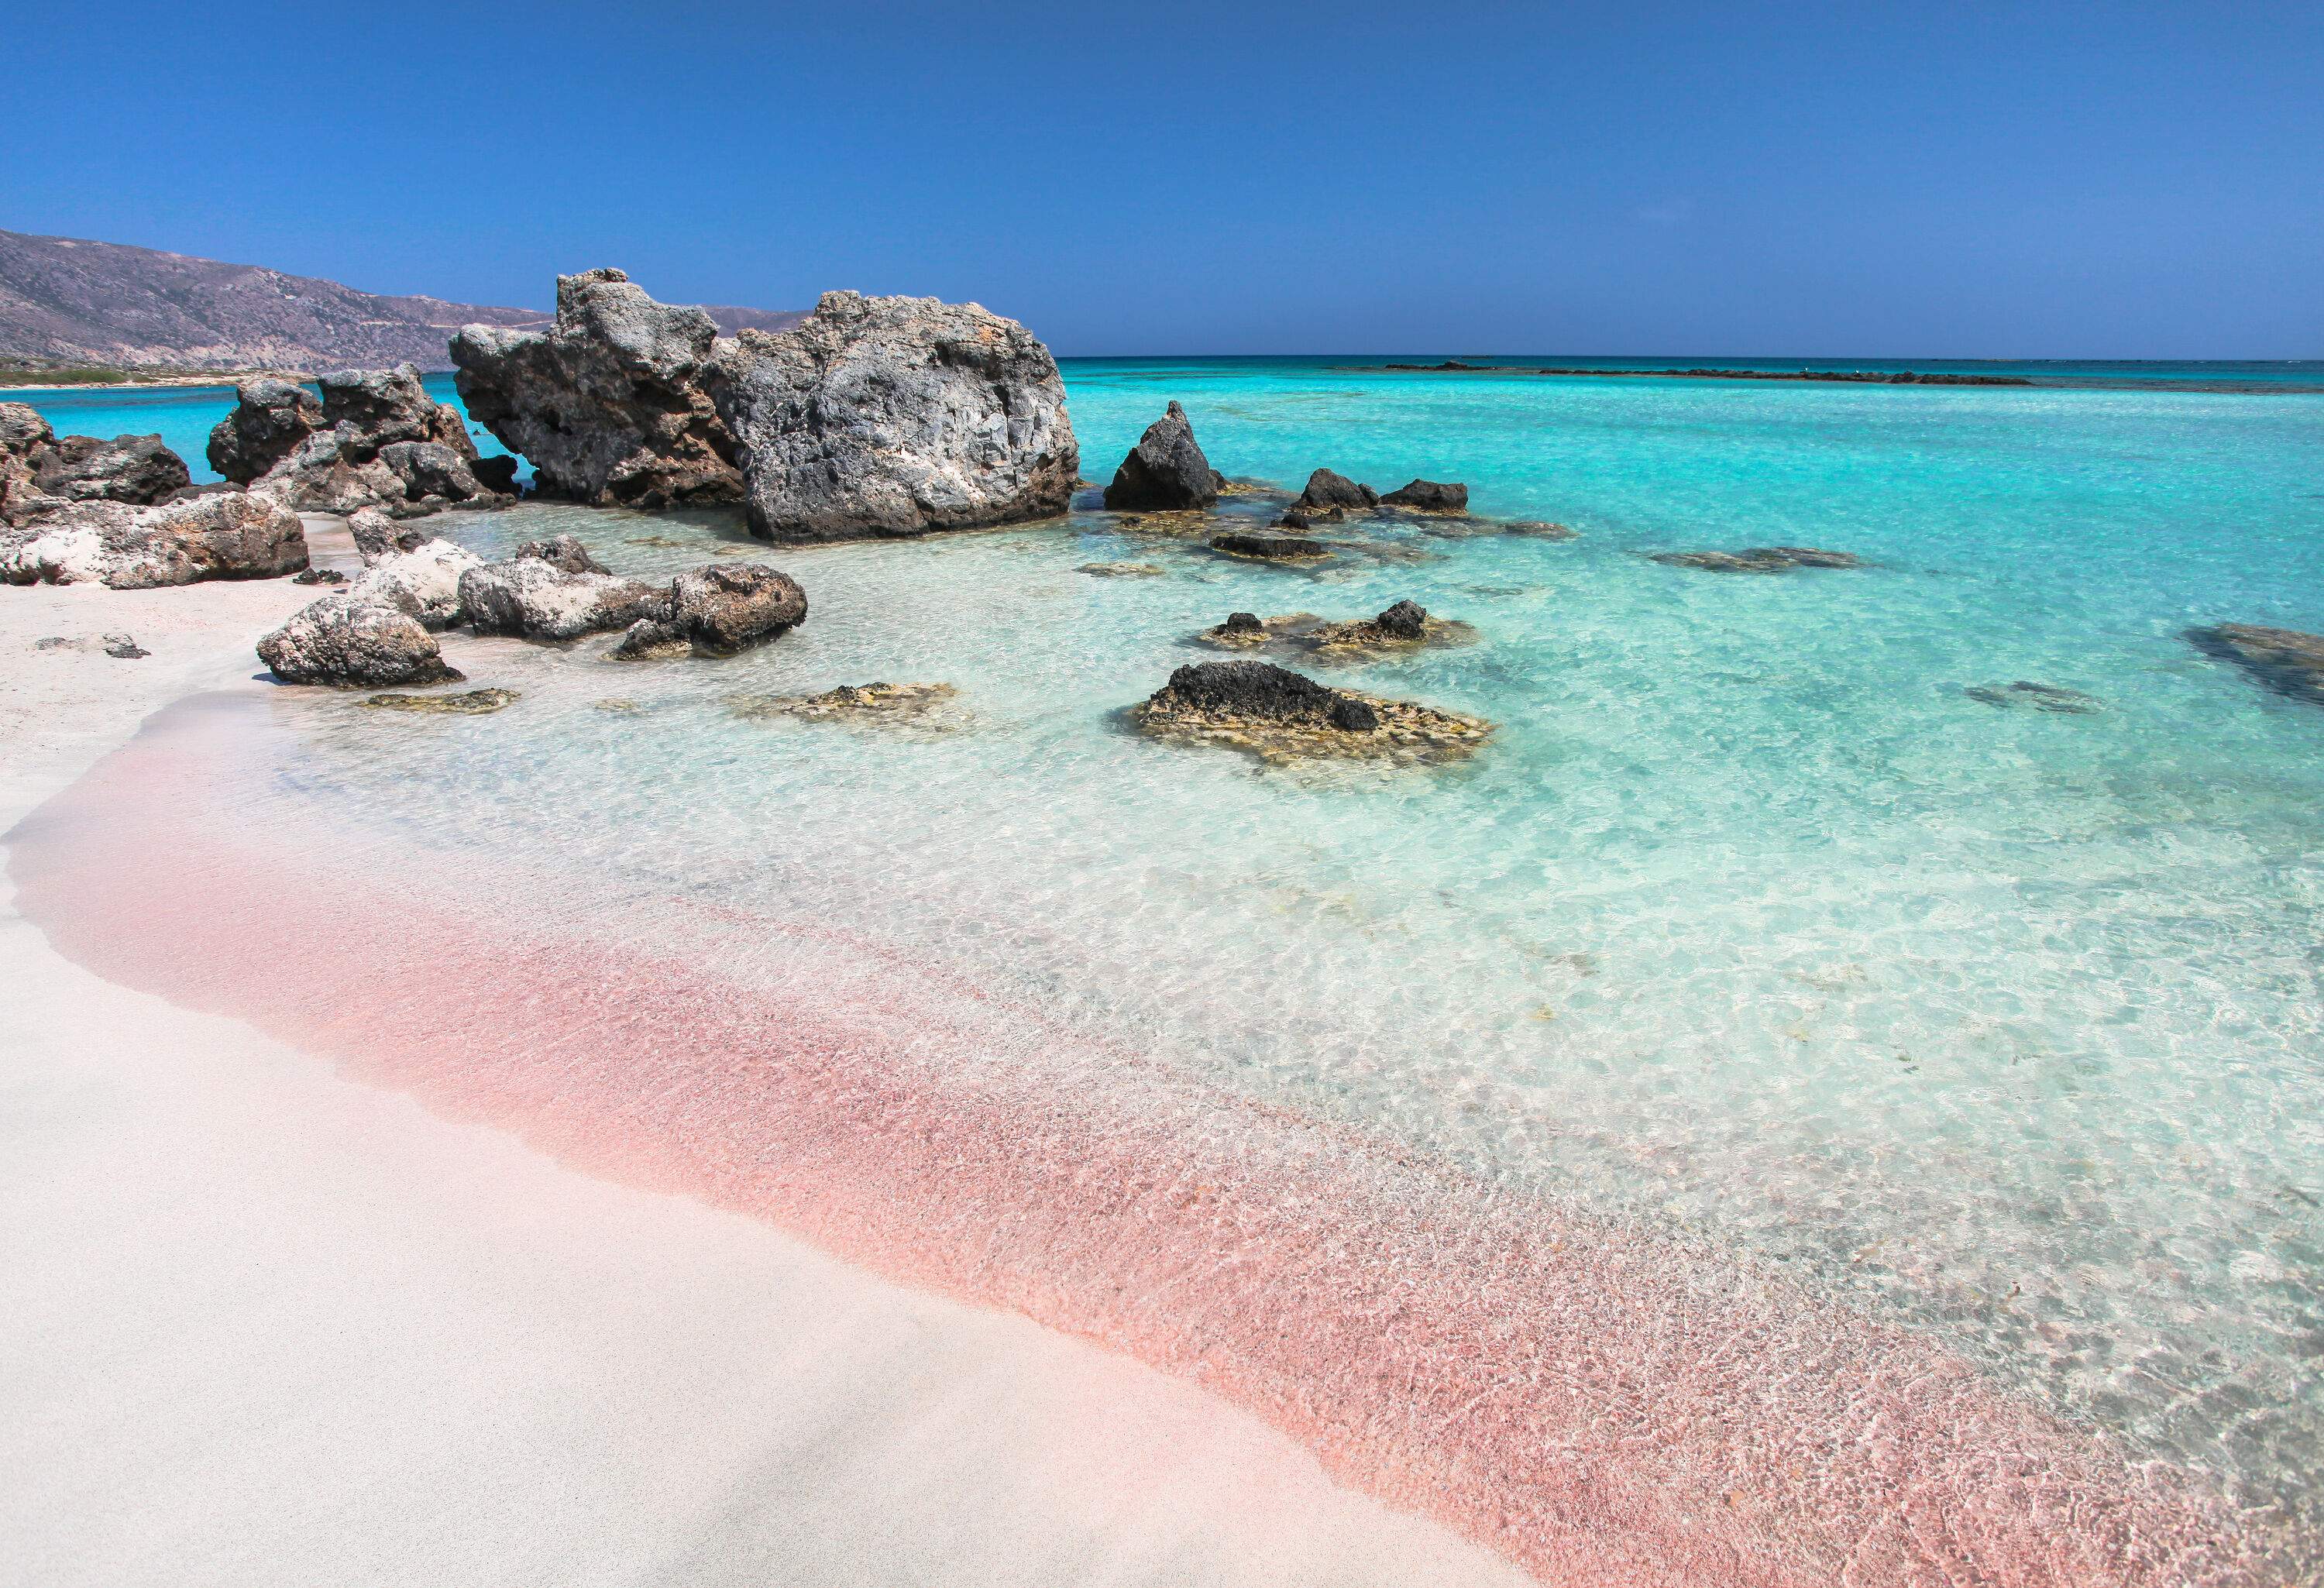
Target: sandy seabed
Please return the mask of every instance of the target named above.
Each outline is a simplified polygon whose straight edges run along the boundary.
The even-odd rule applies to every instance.
[[[1459,1583],[1524,1581],[1495,1555],[1338,1485],[1293,1441],[1196,1387],[1014,1317],[863,1275],[752,1219],[576,1174],[495,1130],[446,1121],[232,1020],[194,1013],[100,979],[59,955],[0,888],[0,1584],[963,1583]],[[318,591],[276,581],[131,593],[78,588],[0,591],[0,833],[131,736],[148,714],[196,691],[262,690],[252,641]],[[37,651],[42,637],[85,641],[127,631],[152,655],[117,661],[93,643]],[[318,561],[350,565],[343,535],[316,522]]]

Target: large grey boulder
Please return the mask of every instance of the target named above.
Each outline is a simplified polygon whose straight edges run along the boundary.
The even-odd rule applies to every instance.
[[[158,504],[191,484],[189,471],[183,460],[155,434],[118,436],[107,441],[87,436],[68,436],[58,440],[42,456],[34,468],[34,487],[43,494],[69,501],[110,501],[136,505]]]
[[[778,637],[806,620],[807,603],[802,588],[787,575],[760,563],[714,564],[677,576],[669,588],[665,616],[641,618],[632,624],[615,653],[627,658],[687,651],[712,656],[731,655]]]
[[[402,610],[336,594],[310,604],[258,642],[257,654],[283,682],[351,688],[457,681],[464,676],[442,661],[438,642],[419,621]]]
[[[320,426],[298,438],[250,486],[299,511],[345,513],[373,506],[393,517],[415,517],[452,507],[504,507],[513,499],[476,476],[476,449],[457,411],[428,396],[416,366],[407,365],[392,370],[342,370],[318,376]],[[212,452],[244,468],[298,427],[299,410],[285,405],[278,383],[251,383],[238,389],[237,409],[212,434]]]
[[[212,429],[206,448],[210,466],[227,480],[244,485],[265,475],[317,430],[325,427],[321,400],[303,384],[267,375],[236,384],[236,406]]]
[[[1122,463],[1102,496],[1105,508],[1116,510],[1183,510],[1204,507],[1216,500],[1224,479],[1211,466],[1196,441],[1189,420],[1178,402],[1170,401],[1164,417],[1149,426]]]
[[[530,461],[540,494],[595,504],[658,508],[684,503],[739,501],[743,491],[733,440],[704,387],[704,372],[716,339],[716,326],[704,309],[658,303],[614,268],[558,277],[555,323],[545,334],[477,325],[464,328],[450,344],[459,392],[471,415],[507,446]]]
[[[642,618],[665,619],[669,614],[669,590],[607,574],[569,535],[550,542],[528,543],[512,559],[465,569],[456,582],[459,610],[480,633],[512,634],[539,640],[569,640],[592,632],[627,628]]]
[[[1040,518],[1064,512],[1077,478],[1079,457],[1056,365],[1047,348],[1021,326],[973,305],[835,291],[796,328],[776,334],[748,330],[717,346],[708,372],[707,386],[736,444],[751,528],[762,538],[790,543],[906,535]]]
[[[106,501],[72,503],[31,525],[0,530],[0,578],[9,583],[99,583],[122,590],[181,585],[203,580],[273,577],[298,572],[309,564],[308,549],[299,515],[270,498],[221,490],[144,508]]]

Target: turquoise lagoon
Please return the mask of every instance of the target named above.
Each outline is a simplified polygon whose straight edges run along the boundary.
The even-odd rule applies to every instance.
[[[271,716],[282,743],[252,799],[327,803],[346,826],[487,847],[521,808],[528,831],[584,835],[611,890],[678,888],[706,847],[748,856],[714,884],[737,904],[772,900],[945,962],[1234,1090],[1392,1133],[1497,1183],[1700,1236],[1943,1341],[2064,1418],[2201,1473],[2287,1537],[2324,1514],[2324,716],[2195,651],[2183,631],[2230,620],[2324,632],[2324,394],[2227,366],[2148,366],[2144,383],[1932,388],[1362,373],[1319,359],[1073,361],[1065,367],[1086,475],[1101,480],[1168,398],[1184,402],[1213,463],[1231,476],[1293,489],[1319,465],[1388,489],[1416,475],[1468,482],[1479,514],[1570,525],[1564,542],[1412,520],[1347,529],[1348,552],[1309,573],[1242,564],[1084,505],[1063,524],[770,554],[809,590],[813,621],[775,646],[727,663],[616,670],[588,649],[451,648],[473,678],[526,694],[496,718],[391,725],[334,700]],[[1191,637],[1234,610],[1360,616],[1405,596],[1477,629],[1475,643],[1351,665],[1286,660],[1335,681],[1488,716],[1500,731],[1475,760],[1417,771],[1281,768],[1138,738],[1120,714],[1204,651]],[[732,519],[531,507],[436,522],[480,550],[569,528],[619,569],[653,572],[754,549]],[[728,697],[877,679],[959,685],[952,731],[881,733],[738,718]],[[40,401],[59,428],[206,431],[218,395],[110,392]],[[1653,563],[1651,551],[1769,544],[1854,551],[1861,570],[1726,577]],[[2084,716],[1997,707],[1968,692],[2022,679],[2076,689],[2100,704]],[[1153,562],[1161,577],[1096,577],[1080,568]]]

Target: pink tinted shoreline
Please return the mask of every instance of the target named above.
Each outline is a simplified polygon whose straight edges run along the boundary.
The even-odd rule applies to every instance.
[[[183,1006],[236,1016],[447,1114],[498,1124],[586,1171],[755,1214],[872,1271],[1027,1316],[1205,1385],[1294,1436],[1354,1487],[1443,1521],[1550,1581],[1620,1583],[2180,1583],[2245,1579],[2228,1522],[2182,1475],[2141,1469],[1993,1387],[1941,1349],[1682,1244],[1499,1196],[1396,1147],[1200,1085],[962,986],[950,974],[789,922],[731,922],[790,944],[798,970],[790,988],[754,986],[612,939],[528,933],[495,901],[521,896],[522,879],[501,878],[450,900],[308,863],[332,836],[278,831],[242,843],[199,706],[155,725],[10,837],[22,907],[70,958]]]

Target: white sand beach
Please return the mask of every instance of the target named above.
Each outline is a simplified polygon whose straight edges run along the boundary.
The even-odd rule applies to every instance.
[[[752,1220],[581,1177],[492,1130],[446,1122],[230,1020],[191,1013],[101,980],[60,956],[0,891],[0,1584],[961,1583],[1436,1583],[1523,1581],[1496,1556],[1334,1484],[1303,1449],[1203,1391],[1033,1325],[869,1279]],[[78,587],[0,590],[0,832],[133,734],[145,715],[197,689],[261,689],[252,640],[317,592],[277,580],[132,593]],[[115,660],[95,641],[129,632],[152,655]],[[352,562],[342,538],[316,524],[318,560]]]

